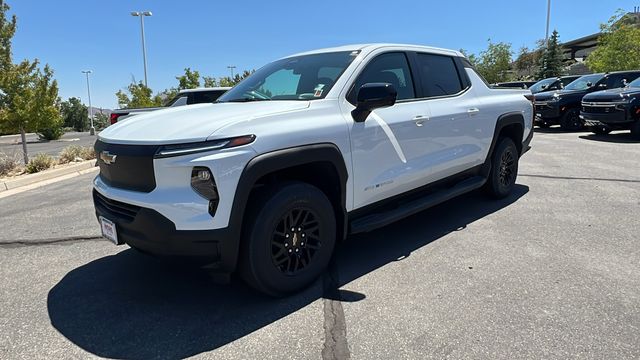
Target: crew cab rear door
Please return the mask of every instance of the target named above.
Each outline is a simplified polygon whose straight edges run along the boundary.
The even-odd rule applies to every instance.
[[[429,108],[430,116],[427,135],[430,143],[429,152],[424,160],[430,165],[430,178],[433,182],[469,169],[478,164],[482,157],[481,135],[491,129],[485,115],[483,107],[475,94],[471,89],[471,84],[458,58],[444,54],[424,52],[409,53],[417,73],[420,95],[425,101]]]

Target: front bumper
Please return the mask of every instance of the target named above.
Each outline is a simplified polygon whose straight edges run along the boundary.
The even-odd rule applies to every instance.
[[[535,102],[535,108],[536,118],[541,119],[537,122],[539,122],[545,119],[554,119],[560,117],[561,114],[559,102],[555,102]]]
[[[176,230],[175,224],[155,210],[124,203],[110,199],[101,194],[93,189],[93,199],[97,218],[101,216],[115,223],[119,242],[153,255],[177,258],[186,258],[199,265],[205,265],[211,269],[229,273],[235,270],[236,255],[232,245],[238,240],[228,228],[208,230]]]

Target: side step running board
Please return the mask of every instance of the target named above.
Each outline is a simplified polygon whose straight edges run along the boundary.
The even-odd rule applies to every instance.
[[[350,225],[350,233],[354,234],[366,232],[388,225],[401,219],[417,213],[463,194],[479,188],[483,186],[487,180],[484,176],[475,176],[464,180],[445,190],[439,191],[411,201],[389,210],[383,212],[375,213],[353,220]]]

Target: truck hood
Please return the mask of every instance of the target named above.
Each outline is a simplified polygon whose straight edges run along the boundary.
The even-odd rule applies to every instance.
[[[588,92],[585,90],[560,90],[558,91],[552,91],[537,93],[534,96],[536,101],[548,101],[553,99],[556,92],[561,98],[564,97],[582,96]]]
[[[257,102],[199,104],[172,108],[168,108],[139,115],[108,127],[99,134],[99,139],[104,142],[118,144],[169,144],[205,141],[219,129],[226,126],[237,122],[246,121],[275,114],[301,110],[309,107],[309,101],[261,101]],[[251,129],[246,129],[248,135]]]
[[[622,100],[622,95],[628,95],[628,96],[640,94],[640,88],[636,87],[628,87],[626,88],[622,88],[614,89],[599,91],[589,94],[583,97],[583,101],[588,102],[607,102],[618,101]]]

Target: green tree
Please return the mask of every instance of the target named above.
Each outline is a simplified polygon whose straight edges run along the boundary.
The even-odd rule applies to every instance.
[[[189,89],[200,87],[200,73],[196,70],[192,71],[189,67],[184,69],[185,73],[183,75],[175,77],[179,82],[178,86],[178,90]]]
[[[28,155],[26,143],[26,131],[39,132],[44,138],[55,138],[62,135],[61,127],[62,123],[59,111],[58,88],[57,83],[53,76],[53,70],[46,64],[43,70],[38,68],[38,60],[31,61],[26,60],[14,65],[12,58],[12,41],[17,25],[17,20],[15,14],[8,20],[7,13],[10,8],[4,1],[0,0],[0,89],[5,94],[0,100],[0,132],[7,133],[13,133],[20,132],[22,141],[24,160],[28,164]]]
[[[61,103],[61,110],[63,121],[64,126],[72,128],[76,131],[86,131],[88,128],[88,110],[86,106],[82,104],[81,100],[75,97],[71,97],[66,101]]]
[[[487,49],[481,52],[475,64],[477,71],[490,83],[509,81],[512,77],[510,72],[511,66],[511,59],[512,55],[511,44],[502,42],[494,43],[489,38]]]
[[[557,30],[554,30],[551,37],[549,39],[548,44],[544,50],[539,60],[539,69],[537,77],[541,79],[563,75],[564,69],[562,49],[559,43],[559,36]]]
[[[598,40],[598,47],[587,57],[586,62],[587,66],[594,72],[605,72],[612,71],[631,70],[640,68],[640,29],[638,25],[636,17],[630,16],[619,10],[607,23],[601,25],[601,35]]]
[[[517,73],[519,77],[531,78],[536,76],[541,51],[537,50],[533,50],[533,51],[526,47],[522,47],[519,52],[518,56],[513,63],[513,68]]]
[[[135,83],[135,81],[127,86],[127,90],[128,94],[120,90],[116,94],[119,105],[123,108],[153,107],[162,105],[162,99],[158,96],[152,96],[152,89],[144,85],[142,81]]]
[[[94,116],[94,127],[99,130],[101,130],[105,128],[110,124],[109,120],[109,116],[102,111],[102,109],[100,109],[100,111],[95,113]]]
[[[204,76],[203,79],[204,83],[204,87],[216,87],[218,86],[218,82],[216,78],[211,76]]]

